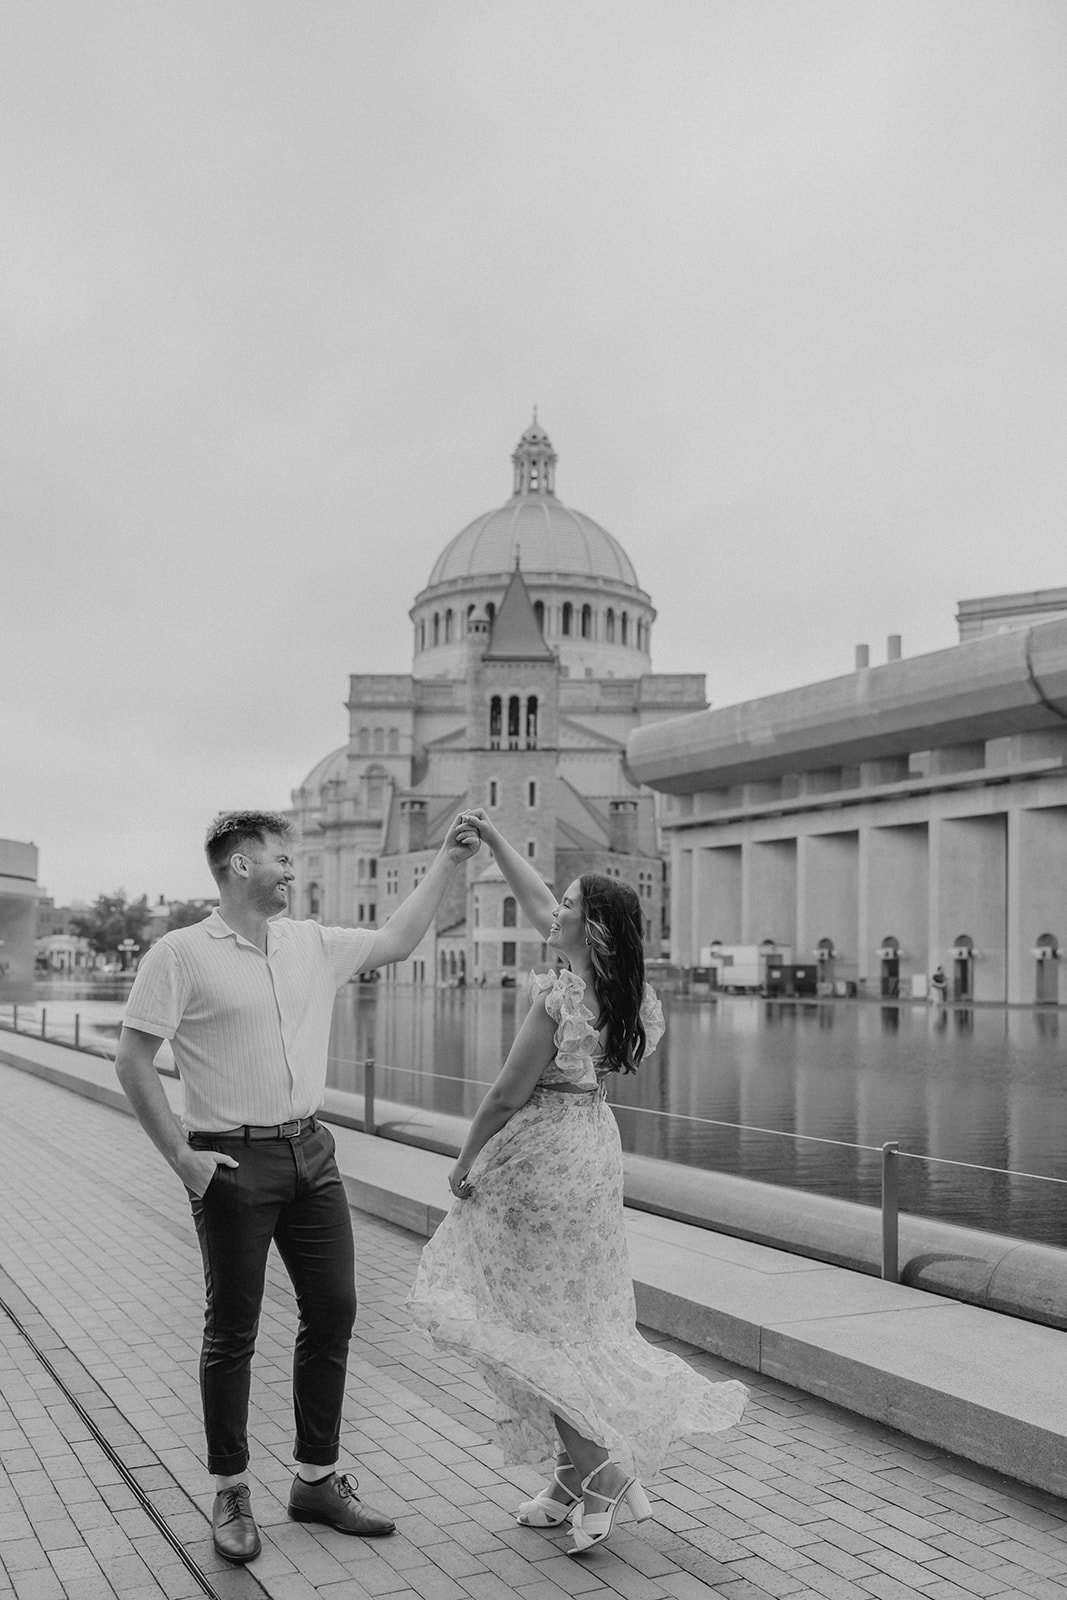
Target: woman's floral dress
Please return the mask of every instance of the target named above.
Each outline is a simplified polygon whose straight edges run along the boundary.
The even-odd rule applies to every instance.
[[[530,1099],[485,1145],[470,1169],[473,1197],[456,1203],[425,1248],[408,1304],[417,1325],[427,1330],[437,1350],[474,1358],[501,1407],[497,1435],[507,1462],[540,1463],[556,1451],[553,1412],[562,1415],[585,1437],[600,1443],[627,1471],[648,1477],[657,1470],[673,1442],[689,1434],[724,1430],[738,1422],[749,1391],[740,1382],[709,1383],[678,1357],[650,1344],[638,1333],[623,1214],[623,1179],[619,1131],[595,1071],[601,1048],[581,979],[567,969],[530,978],[531,997],[556,1021],[556,1054]],[[662,1008],[647,985],[641,1014],[651,1053],[663,1033]],[[551,1083],[582,1085],[582,1092],[552,1090]]]

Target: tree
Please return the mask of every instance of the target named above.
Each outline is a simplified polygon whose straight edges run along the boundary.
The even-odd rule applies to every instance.
[[[143,895],[136,901],[128,900],[125,890],[120,888],[110,894],[100,894],[90,910],[73,917],[71,925],[75,934],[87,938],[94,952],[117,960],[121,958],[121,946],[126,939],[132,940],[140,947],[144,941],[144,931],[148,918],[147,896]]]
[[[193,925],[205,919],[210,913],[213,903],[202,900],[181,901],[171,904],[167,927],[167,932]]]

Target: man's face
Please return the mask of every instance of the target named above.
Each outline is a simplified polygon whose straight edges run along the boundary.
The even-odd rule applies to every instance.
[[[275,835],[268,835],[262,846],[251,840],[247,849],[239,853],[246,863],[250,903],[259,911],[268,916],[274,916],[288,907],[288,889],[294,875],[291,847],[285,840]]]

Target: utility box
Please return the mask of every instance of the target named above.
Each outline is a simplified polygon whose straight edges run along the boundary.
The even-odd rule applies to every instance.
[[[812,996],[817,995],[819,982],[817,964],[795,964],[771,961],[768,965],[768,973],[766,989],[767,995],[785,997]]]

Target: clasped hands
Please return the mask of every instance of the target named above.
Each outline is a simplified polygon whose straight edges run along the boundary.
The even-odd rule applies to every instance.
[[[473,857],[481,847],[482,839],[474,817],[467,811],[458,815],[450,828],[446,841],[446,849],[449,859],[457,865]]]

